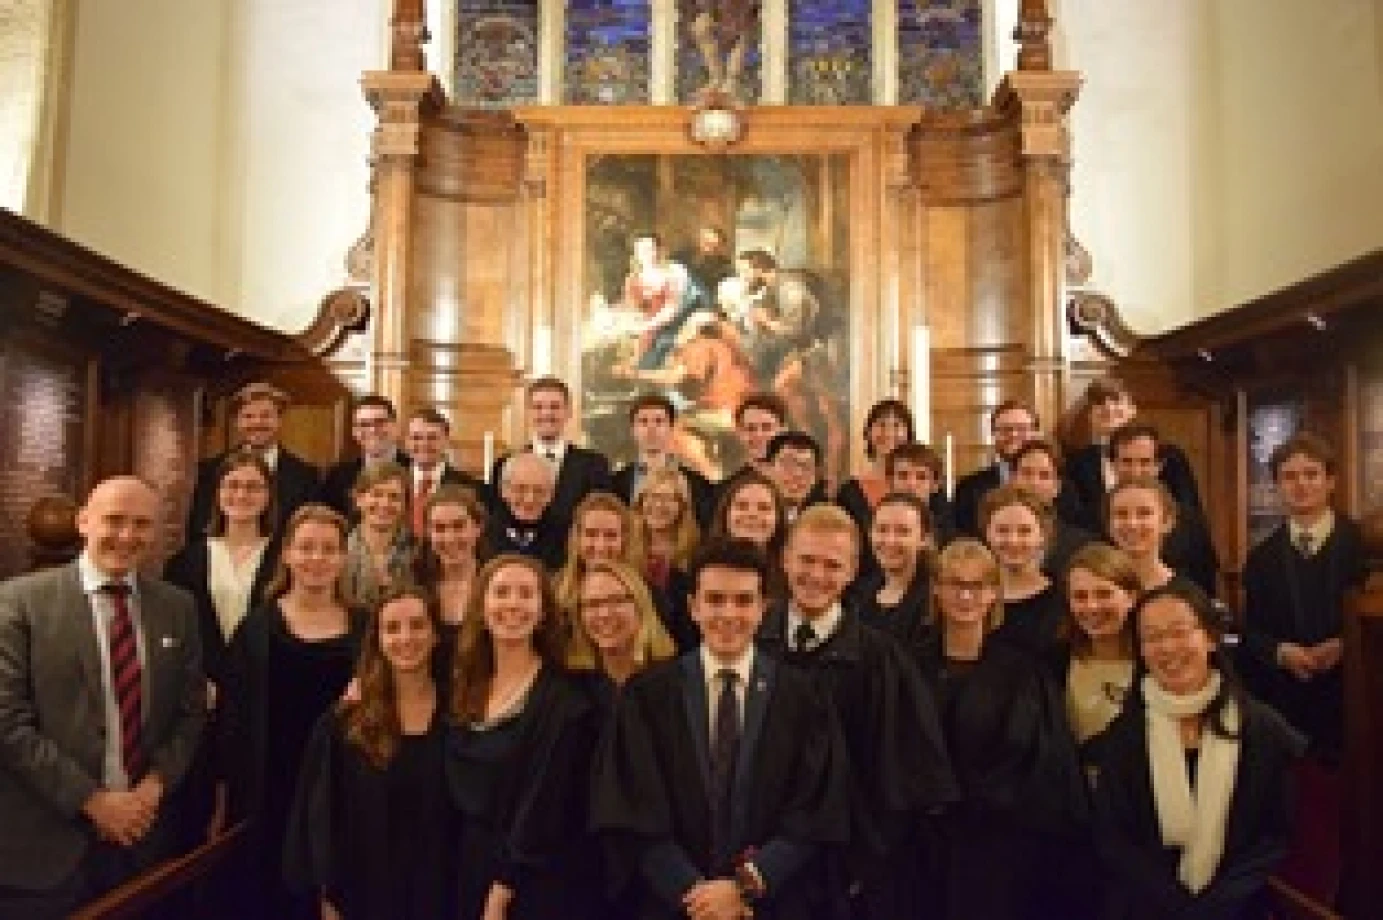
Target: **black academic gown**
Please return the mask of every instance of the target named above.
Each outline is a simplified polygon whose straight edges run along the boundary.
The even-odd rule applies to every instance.
[[[1343,745],[1343,684],[1341,667],[1302,683],[1276,664],[1276,648],[1281,641],[1310,645],[1341,636],[1345,593],[1363,582],[1365,572],[1361,533],[1356,523],[1337,512],[1333,530],[1322,546],[1309,559],[1291,545],[1288,525],[1284,523],[1250,552],[1244,570],[1245,601],[1240,662],[1245,680],[1256,696],[1276,709],[1311,742],[1314,751],[1330,759],[1338,758]]]
[[[1291,833],[1291,764],[1304,748],[1303,740],[1270,708],[1250,699],[1241,722],[1241,748],[1221,860],[1209,887],[1194,896],[1176,879],[1179,851],[1163,847],[1151,782],[1145,716],[1141,701],[1133,700],[1107,731],[1094,797],[1094,825],[1100,853],[1110,874],[1103,920],[1242,920],[1263,916],[1259,900],[1269,875],[1287,852]]]
[[[940,634],[923,653],[923,672],[935,688],[952,763],[961,788],[962,800],[945,818],[946,851],[943,886],[947,903],[944,916],[953,920],[1070,917],[1070,903],[1084,901],[1086,893],[1070,891],[1066,881],[1049,873],[1052,855],[1078,849],[1087,824],[1088,804],[1085,782],[1065,713],[1064,701],[1040,661],[1018,644],[986,640],[979,660],[973,663],[953,663],[943,658]]]
[[[1050,582],[1044,589],[1028,597],[1017,601],[1004,601],[1004,623],[995,631],[993,638],[1017,643],[1039,657],[1049,654],[1058,644],[1060,627],[1066,616],[1066,603],[1057,582]]]
[[[840,735],[832,711],[806,676],[762,653],[756,654],[745,700],[733,795],[731,852],[712,854],[710,790],[710,703],[699,650],[641,672],[626,684],[600,745],[593,785],[593,824],[617,856],[610,884],[616,893],[632,885],[639,919],[664,920],[686,917],[680,898],[700,878],[730,878],[733,861],[753,848],[753,861],[765,878],[769,895],[754,906],[755,917],[765,920],[820,920],[831,915],[834,896],[821,869],[823,848],[845,844],[849,832],[848,779]]]
[[[376,768],[346,736],[343,716],[334,710],[322,715],[306,748],[285,840],[284,871],[287,880],[306,894],[320,894],[337,908],[344,920],[434,920],[453,917],[454,825],[445,783],[443,718],[438,712],[424,734],[402,738],[388,767]]]
[[[959,797],[934,701],[908,652],[882,633],[861,623],[855,612],[846,609],[836,629],[823,642],[804,652],[791,649],[787,634],[789,620],[785,605],[779,605],[766,616],[760,635],[760,647],[810,675],[820,691],[832,704],[846,744],[851,779],[851,841],[844,863],[836,866],[849,887],[859,881],[862,916],[877,919],[936,915],[935,879],[918,870],[936,859],[936,844],[929,816]]]
[[[697,523],[703,533],[709,530],[715,508],[716,488],[707,478],[695,470],[679,465],[677,470],[686,478]],[[638,464],[630,462],[613,473],[610,479],[610,490],[624,500],[632,508]]]
[[[596,712],[587,693],[565,673],[544,666],[518,713],[486,728],[454,723],[447,728],[446,770],[450,795],[459,815],[459,854],[454,872],[460,920],[478,920],[491,886],[499,882],[515,892],[508,913],[509,920],[582,920],[593,915],[601,865],[587,829],[590,759],[597,735]]]
[[[980,538],[979,507],[985,494],[1004,483],[999,464],[995,463],[966,475],[957,482],[952,499],[953,524],[957,535]]]
[[[1104,460],[1106,448],[1104,444],[1090,444],[1068,455],[1065,474],[1075,488],[1080,501],[1087,509],[1102,510],[1107,490],[1104,475]],[[1203,507],[1194,473],[1185,452],[1176,444],[1164,443],[1159,448],[1161,464],[1159,478],[1167,487],[1177,502],[1200,511]]]
[[[914,650],[925,642],[936,628],[931,609],[931,578],[925,567],[919,566],[914,578],[898,604],[886,607],[879,602],[878,593],[884,583],[884,576],[879,573],[857,582],[850,595],[853,608],[857,613],[861,622],[892,637],[907,649]]]
[[[1082,548],[1097,539],[1094,533],[1073,524],[1058,516],[1043,560],[1042,572],[1057,582],[1063,581],[1071,558]]]
[[[503,501],[497,501],[487,520],[482,545],[487,552],[481,563],[503,554],[516,554],[536,559],[542,563],[550,574],[560,571],[565,559],[567,528],[561,525],[550,508],[535,522],[519,522]]]
[[[1218,592],[1219,559],[1209,531],[1208,524],[1200,511],[1192,506],[1178,503],[1176,523],[1164,539],[1160,554],[1164,563],[1177,572],[1188,578],[1210,597],[1215,597]]]
[[[650,594],[663,625],[672,639],[679,655],[688,652],[700,643],[700,632],[689,612],[689,597],[692,590],[692,584],[686,572],[674,567],[669,570],[666,584],[662,586],[649,584]]]
[[[558,469],[552,499],[549,506],[548,515],[564,533],[570,524],[575,508],[586,495],[599,491],[610,491],[611,470],[608,459],[599,452],[568,443]],[[494,485],[493,510],[498,511],[503,504],[499,494],[503,465],[510,455],[506,454],[496,460],[492,467],[489,481]],[[522,450],[531,451],[531,445],[527,445]]]

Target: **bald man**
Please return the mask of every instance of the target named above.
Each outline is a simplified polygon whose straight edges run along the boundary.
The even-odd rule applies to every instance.
[[[117,477],[97,484],[78,513],[77,524],[85,547],[77,560],[65,566],[11,579],[0,585],[0,853],[0,918],[63,918],[76,908],[171,854],[174,824],[167,801],[184,776],[205,720],[206,693],[192,597],[179,589],[137,573],[158,528],[158,497],[146,483],[133,477]]]
[[[538,559],[553,573],[560,568],[564,558],[567,528],[555,515],[553,504],[558,474],[554,463],[536,452],[512,454],[500,468],[498,489],[494,510],[487,523],[485,544],[491,554],[516,553]]]

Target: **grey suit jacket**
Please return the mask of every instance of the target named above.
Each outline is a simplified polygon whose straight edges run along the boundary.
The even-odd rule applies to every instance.
[[[0,582],[0,886],[28,889],[51,889],[73,871],[95,834],[80,808],[101,785],[106,732],[101,659],[91,613],[76,563]],[[185,773],[206,718],[206,695],[193,599],[178,587],[140,576],[137,587],[145,650],[143,675],[144,737],[151,768],[165,783],[165,803]]]

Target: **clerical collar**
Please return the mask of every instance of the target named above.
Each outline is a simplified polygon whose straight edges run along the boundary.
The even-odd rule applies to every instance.
[[[795,604],[790,601],[788,606],[787,629],[786,636],[791,650],[797,650],[797,644],[793,638],[802,624],[809,625],[816,638],[809,644],[808,649],[816,648],[828,641],[835,633],[843,617],[843,609],[839,600],[825,613],[813,619],[802,616]]]
[[[1303,546],[1303,538],[1309,539],[1310,554],[1317,552],[1329,538],[1333,531],[1335,524],[1335,516],[1332,509],[1327,508],[1325,512],[1312,524],[1308,527],[1303,526],[1293,519],[1288,519],[1289,536],[1293,545],[1297,547]]]

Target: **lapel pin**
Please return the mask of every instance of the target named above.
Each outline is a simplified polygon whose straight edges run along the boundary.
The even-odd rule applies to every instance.
[[[172,636],[163,636],[161,640],[161,646],[164,648],[172,648],[178,646],[178,641],[176,637]]]

